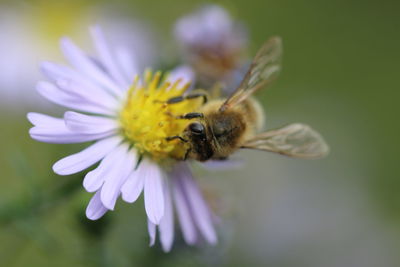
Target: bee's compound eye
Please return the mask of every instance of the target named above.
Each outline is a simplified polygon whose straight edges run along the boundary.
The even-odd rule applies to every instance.
[[[200,123],[191,123],[189,126],[190,131],[195,134],[202,135],[200,134],[204,134],[205,130],[204,126]]]

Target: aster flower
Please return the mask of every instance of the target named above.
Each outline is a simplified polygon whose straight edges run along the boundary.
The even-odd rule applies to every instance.
[[[42,71],[51,82],[39,82],[37,89],[42,96],[57,104],[73,110],[65,112],[63,119],[37,113],[28,113],[28,119],[34,125],[29,132],[32,138],[42,142],[63,144],[89,142],[94,142],[83,150],[58,161],[53,165],[54,172],[60,175],[69,175],[82,171],[99,162],[96,168],[85,175],[83,186],[89,192],[94,194],[87,207],[86,214],[89,219],[96,220],[102,217],[108,210],[113,210],[119,197],[129,203],[135,202],[143,191],[151,245],[155,244],[157,227],[159,232],[161,244],[164,251],[170,251],[174,237],[174,210],[177,215],[185,241],[192,245],[203,239],[211,244],[215,244],[217,240],[211,213],[192,175],[189,165],[185,162],[177,162],[171,158],[183,157],[186,149],[181,142],[167,142],[166,137],[179,134],[187,124],[167,114],[183,114],[193,111],[201,105],[200,101],[194,100],[166,106],[165,101],[177,95],[182,95],[190,85],[186,84],[194,77],[188,68],[180,68],[174,71],[166,78],[162,78],[162,73],[147,71],[141,78],[131,51],[121,48],[113,50],[108,45],[100,28],[94,26],[91,30],[97,55],[93,56],[88,55],[67,38],[61,39],[61,48],[71,67],[48,62],[42,63]]]
[[[216,82],[225,81],[229,87],[233,87],[231,83],[235,84],[235,80],[241,80],[243,74],[241,68],[244,63],[243,58],[247,45],[247,34],[243,26],[239,23],[233,20],[225,9],[217,5],[208,5],[193,13],[183,17],[176,22],[174,30],[175,36],[179,43],[182,49],[184,59],[195,71],[199,81],[207,86],[213,85]]]

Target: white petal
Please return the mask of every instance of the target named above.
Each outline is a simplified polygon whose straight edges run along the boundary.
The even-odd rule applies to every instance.
[[[206,169],[214,171],[221,170],[226,170],[239,169],[244,166],[244,161],[240,159],[228,158],[230,159],[222,160],[209,160],[205,162],[201,162],[200,165]]]
[[[150,163],[147,159],[143,159],[142,161],[137,168],[137,169],[132,171],[132,172],[122,187],[121,190],[123,200],[129,203],[131,203],[135,202],[140,195],[141,192],[143,191],[145,178],[145,172],[146,172],[149,165],[153,164],[154,163]]]
[[[95,169],[86,174],[83,183],[84,188],[89,192],[94,192],[100,189],[104,182],[105,178],[108,173],[113,167],[117,161],[116,160],[119,153],[119,148],[117,147],[105,156],[105,158],[100,162],[99,166]]]
[[[115,60],[115,56],[111,52],[108,45],[103,33],[100,27],[96,26],[90,29],[91,33],[96,49],[101,61],[114,79],[123,89],[127,89],[129,86],[129,82],[123,77],[120,69],[117,65]]]
[[[165,208],[165,212],[160,222],[159,229],[160,235],[160,239],[162,247],[165,252],[169,252],[171,249],[173,243],[174,237],[174,230],[173,211],[171,199],[170,191],[167,180],[164,180],[164,186]]]
[[[180,163],[180,170],[182,171],[182,175],[180,178],[187,197],[190,204],[193,215],[194,220],[197,226],[205,239],[211,244],[217,244],[217,236],[212,222],[211,213],[206,202],[203,197],[198,186],[195,182],[193,178],[190,170],[187,163]]]
[[[44,128],[56,128],[64,125],[64,123],[63,119],[57,118],[44,114],[32,112],[31,112],[27,114],[27,116],[28,120],[35,126],[41,127]]]
[[[65,125],[72,131],[77,133],[90,134],[94,134],[112,131],[116,130],[119,126],[115,119],[112,119],[103,117],[87,115],[75,112],[69,111],[64,114]]]
[[[100,199],[100,193],[99,191],[95,193],[95,194],[91,199],[87,207],[86,212],[86,216],[91,220],[96,220],[102,217],[108,210],[102,203]]]
[[[55,83],[59,83],[61,81],[67,81],[74,88],[69,88],[68,91],[75,94],[79,93],[80,96],[84,95],[84,98],[89,101],[90,100],[94,100],[92,95],[96,95],[96,100],[100,101],[105,97],[112,97],[106,101],[107,103],[101,103],[107,105],[112,105],[108,103],[108,102],[115,101],[115,96],[109,93],[109,91],[83,74],[78,72],[72,68],[58,64],[50,62],[43,62],[41,65],[41,69],[45,76],[49,79]],[[84,94],[82,94],[88,92],[93,94],[88,96]],[[67,88],[63,88],[64,90]]]
[[[132,83],[136,74],[137,76],[140,72],[139,68],[137,64],[134,64],[137,62],[137,58],[132,54],[130,50],[125,48],[126,47],[118,47],[116,51],[116,57],[126,79],[129,83]]]
[[[97,140],[105,138],[114,135],[113,131],[96,134],[84,134],[73,132],[66,128],[65,124],[63,125],[57,125],[49,127],[42,127],[36,126],[31,128],[29,131],[30,136],[34,139],[38,141],[50,143],[64,144],[69,143],[79,143]]]
[[[120,137],[111,137],[99,141],[78,153],[68,156],[56,162],[53,166],[54,172],[60,175],[68,175],[79,172],[89,167],[99,161],[113,149],[122,141]]]
[[[82,51],[68,38],[63,38],[61,41],[61,48],[65,56],[74,67],[81,72],[87,75],[95,82],[107,89],[111,92],[118,96],[122,96],[121,95],[122,90],[111,80],[107,74],[103,72],[103,70],[97,65]]]
[[[62,65],[50,62],[42,62],[40,66],[41,70],[46,77],[52,81],[55,82],[60,79],[66,79],[71,80],[84,84],[89,84],[94,85],[94,83],[89,80],[84,76],[77,72],[73,69],[69,67]]]
[[[186,65],[181,65],[173,70],[168,76],[167,79],[168,82],[173,83],[181,79],[180,84],[182,86],[186,84],[189,83],[192,85],[194,84],[195,80],[195,76],[194,72],[191,67],[190,67]]]
[[[156,225],[149,220],[148,221],[148,231],[150,238],[150,242],[149,246],[153,246],[155,244],[156,236]]]
[[[196,243],[197,239],[197,230],[194,223],[192,213],[191,215],[190,205],[181,184],[180,178],[176,176],[175,177],[173,172],[171,178],[173,182],[173,188],[172,186],[173,191],[174,201],[176,208],[177,214],[181,228],[184,240],[187,244],[192,245]]]
[[[86,101],[98,106],[103,107],[111,111],[116,111],[121,103],[112,95],[103,90],[91,85],[78,82],[71,79],[60,78],[55,81],[58,87],[64,92],[74,98],[84,99]]]
[[[144,173],[145,173],[144,191],[145,209],[148,217],[154,224],[158,225],[160,221],[164,214],[164,206],[163,183],[163,176],[161,171],[158,166],[154,164],[150,164]]]
[[[36,87],[39,93],[44,97],[50,101],[56,104],[69,108],[86,112],[99,114],[110,115],[115,115],[115,111],[106,108],[93,103],[81,97],[72,96],[62,91],[54,85],[50,83],[46,82],[39,82]]]
[[[121,187],[126,180],[136,164],[136,155],[132,151],[128,151],[128,145],[126,144],[121,145],[115,160],[115,163],[113,167],[107,174],[103,185],[101,189],[101,199],[103,203],[108,209],[113,210],[116,203],[116,201],[120,194]]]

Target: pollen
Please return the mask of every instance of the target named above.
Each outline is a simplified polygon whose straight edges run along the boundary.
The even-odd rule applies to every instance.
[[[188,88],[190,84],[182,84],[181,80],[171,83],[162,78],[162,72],[153,73],[146,70],[143,81],[139,81],[139,77],[137,76],[128,92],[126,101],[120,113],[120,122],[122,131],[124,136],[137,150],[141,155],[145,155],[157,161],[169,159],[183,159],[188,149],[188,144],[178,139],[172,140],[167,140],[168,137],[177,136],[181,136],[184,130],[190,122],[188,120],[177,118],[180,115],[195,111],[200,107],[202,103],[201,99],[194,99],[184,100],[178,103],[168,104],[167,101],[173,97],[182,96]]]

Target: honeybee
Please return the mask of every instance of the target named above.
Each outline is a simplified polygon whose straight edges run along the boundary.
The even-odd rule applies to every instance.
[[[181,135],[169,138],[169,140],[178,139],[189,144],[187,152],[184,159],[194,159],[200,161],[206,161],[212,159],[220,160],[225,159],[239,149],[255,149],[272,152],[299,158],[319,158],[325,156],[329,150],[328,146],[323,139],[320,134],[305,124],[297,123],[260,133],[263,122],[263,111],[260,104],[251,96],[255,91],[268,85],[273,81],[281,69],[280,64],[282,52],[282,43],[280,37],[273,37],[266,42],[257,53],[239,87],[226,99],[215,99],[204,104],[198,112],[189,113],[181,116],[182,119],[194,120],[185,129]],[[193,95],[186,98],[191,98],[199,95]],[[183,100],[182,96],[179,100]]]

